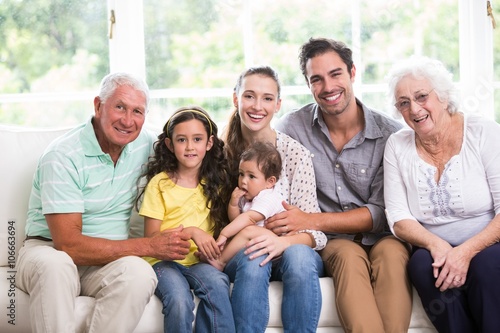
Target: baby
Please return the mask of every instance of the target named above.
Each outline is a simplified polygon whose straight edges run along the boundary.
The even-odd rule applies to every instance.
[[[256,225],[262,227],[266,219],[284,210],[282,204],[283,198],[273,188],[279,178],[282,166],[281,156],[275,147],[270,143],[256,142],[243,152],[240,159],[238,185],[232,193],[230,202],[228,206],[228,213],[231,223],[223,228],[216,242],[222,251],[221,256],[217,259],[208,261],[216,268],[223,270],[227,262],[242,249],[249,240],[265,233],[275,234],[265,228],[252,228]],[[227,243],[227,240],[232,237],[231,241]]]

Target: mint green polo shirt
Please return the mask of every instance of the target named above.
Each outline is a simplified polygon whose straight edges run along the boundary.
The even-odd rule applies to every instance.
[[[34,177],[29,203],[28,216],[26,227],[26,235],[52,238],[44,214],[56,213],[82,213],[82,234],[87,236],[103,238],[114,240],[128,239],[130,219],[137,191],[136,181],[140,175],[142,167],[152,153],[153,144],[156,138],[151,132],[143,130],[137,139],[125,146],[115,166],[109,154],[103,152],[99,146],[90,118],[86,123],[81,125],[65,134],[50,144],[40,158]]]

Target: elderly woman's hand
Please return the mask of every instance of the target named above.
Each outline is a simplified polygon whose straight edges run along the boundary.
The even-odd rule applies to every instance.
[[[248,259],[252,260],[263,255],[267,255],[265,259],[260,263],[260,266],[264,266],[266,264],[271,260],[276,257],[280,256],[291,243],[287,239],[287,237],[280,237],[271,233],[256,237],[248,242],[246,245],[247,248],[245,252],[246,255],[251,254]]]
[[[461,287],[465,284],[470,261],[472,257],[470,253],[462,246],[458,246],[447,251],[445,255],[435,259],[433,264],[434,270],[434,275],[437,279],[436,280],[435,286],[442,291],[449,289]]]

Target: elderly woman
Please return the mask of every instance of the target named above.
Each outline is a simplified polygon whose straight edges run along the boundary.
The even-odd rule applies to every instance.
[[[392,135],[386,145],[384,160],[384,181],[386,212],[391,229],[395,235],[413,245],[412,255],[408,265],[408,269],[411,280],[419,294],[427,314],[439,332],[498,332],[500,325],[500,183],[500,126],[493,121],[458,112],[458,98],[450,74],[440,62],[427,58],[412,58],[394,66],[389,75],[390,95],[397,110],[409,127]]]

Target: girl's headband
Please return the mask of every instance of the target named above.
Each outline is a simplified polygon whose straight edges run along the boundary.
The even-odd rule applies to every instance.
[[[172,116],[167,122],[166,127],[166,131],[167,137],[170,137],[170,134],[168,133],[169,127],[169,125],[172,119],[183,113],[189,112],[194,113],[201,115],[206,118],[207,121],[210,127],[209,136],[209,138],[212,134],[212,123],[209,118],[206,114],[198,110],[192,109],[186,109],[188,110],[184,110],[180,111]]]

